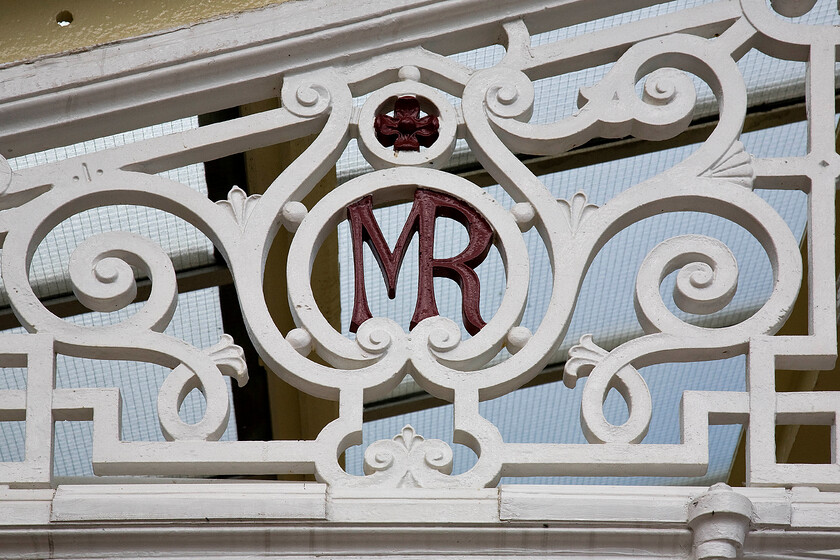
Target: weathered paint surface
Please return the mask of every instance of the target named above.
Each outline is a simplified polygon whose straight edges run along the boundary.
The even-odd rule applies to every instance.
[[[214,18],[280,3],[286,0],[39,0],[34,2],[16,1],[4,2],[0,19],[0,63],[31,59],[40,56],[82,49],[101,44],[190,25]],[[59,25],[59,20],[70,24]]]

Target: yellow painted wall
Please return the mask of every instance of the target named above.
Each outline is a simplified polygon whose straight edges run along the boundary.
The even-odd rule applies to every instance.
[[[221,15],[255,9],[286,0],[0,0],[0,63],[30,59],[38,56],[74,50],[198,22]],[[72,13],[72,23],[62,27],[56,22],[57,15],[63,12]]]

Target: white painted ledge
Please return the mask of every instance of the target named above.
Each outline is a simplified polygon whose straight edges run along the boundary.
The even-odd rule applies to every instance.
[[[499,491],[495,489],[434,489],[412,488],[379,489],[375,490],[366,488],[358,489],[349,488],[328,491],[328,520],[339,522],[364,523],[379,523],[390,520],[402,523],[422,523],[431,521],[444,524],[459,523],[493,523],[499,521]]]
[[[482,524],[491,523],[543,523],[574,525],[629,525],[668,526],[686,524],[688,504],[709,489],[698,487],[561,486],[504,485],[499,488],[477,489],[439,489],[405,488],[389,489],[349,488],[330,490],[323,484],[313,482],[253,481],[204,481],[186,480],[161,484],[64,484],[55,489],[15,489],[0,485],[0,527],[15,525],[38,525],[66,522],[192,520],[322,520],[341,523],[413,523],[417,522]],[[748,498],[753,506],[753,528],[784,528],[815,529],[840,527],[840,493],[820,491],[814,488],[798,487],[791,490],[774,488],[738,488],[733,490]]]
[[[791,512],[791,526],[799,528],[825,528],[840,532],[840,493],[835,492],[831,493],[821,492],[815,488],[805,487],[792,489]]]
[[[688,504],[708,489],[695,487],[557,486],[508,485],[500,487],[500,519],[506,521],[540,521],[597,523],[602,522],[617,523],[686,524]],[[738,488],[734,490],[752,501],[754,512],[753,525],[765,527],[790,526],[793,508],[791,491],[783,489]],[[821,493],[814,489],[797,489],[796,496],[800,499],[795,508],[807,510],[807,515],[812,515],[814,509],[824,506],[830,509],[840,495]]]
[[[60,485],[57,490],[0,488],[0,558],[179,558],[401,558],[493,559],[510,558],[692,559],[692,533],[687,524],[690,505],[709,489],[692,487],[504,486],[497,489],[469,490],[392,489],[388,490],[345,489],[333,492],[318,483],[228,481],[140,484]],[[840,559],[840,493],[820,492],[811,488],[778,489],[740,488],[734,491],[750,500],[753,512],[743,547],[743,558]]]
[[[55,493],[50,520],[55,522],[82,521],[167,520],[273,520],[326,519],[325,498],[326,485],[316,483],[228,483],[153,485],[136,484],[122,485],[73,485],[59,486]]]
[[[49,523],[54,490],[48,489],[40,489],[14,490],[5,485],[0,487],[0,526],[41,525]],[[2,541],[0,541],[0,551],[2,551]]]

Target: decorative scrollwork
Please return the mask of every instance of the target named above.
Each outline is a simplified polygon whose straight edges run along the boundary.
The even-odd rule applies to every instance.
[[[356,334],[356,342],[365,351],[374,354],[378,354],[384,352],[391,346],[395,331],[402,332],[402,329],[392,321],[386,318],[372,318],[361,325]]]
[[[167,377],[159,390],[158,399],[158,415],[162,432],[166,440],[218,440],[227,428],[229,417],[229,410],[227,392],[209,391],[200,384],[200,378],[190,366],[183,364],[175,368]],[[229,335],[223,334],[217,344],[203,352],[197,363],[204,367],[212,365],[220,374],[235,378],[241,387],[248,381],[248,374],[242,348],[235,344]],[[207,402],[207,413],[197,424],[187,424],[179,417],[179,411],[184,400],[189,393],[196,388],[200,389]]]
[[[814,39],[795,33],[796,24],[775,17],[810,11],[813,0],[772,0],[773,13],[763,0],[740,0],[721,17],[705,12],[706,23],[684,22],[671,35],[639,25],[632,39],[600,47],[575,40],[576,55],[565,53],[566,44],[532,46],[526,18],[502,24],[509,52],[495,68],[471,69],[419,47],[284,77],[280,103],[257,133],[255,116],[145,143],[136,156],[130,147],[15,173],[0,156],[0,193],[30,193],[4,199],[2,271],[13,309],[29,332],[50,334],[56,352],[89,358],[146,360],[171,369],[158,394],[159,422],[169,448],[192,452],[221,437],[230,415],[226,375],[243,384],[248,379],[242,350],[225,334],[213,348],[201,350],[164,334],[178,300],[173,264],[157,245],[134,234],[116,232],[90,237],[74,251],[68,267],[77,299],[94,311],[122,310],[136,299],[136,268],[151,278],[151,297],[130,318],[106,328],[76,326],[52,314],[35,295],[27,275],[32,256],[51,228],[72,214],[108,204],[141,204],[169,212],[195,225],[211,239],[232,272],[248,333],[266,366],[310,395],[339,400],[340,416],[311,441],[264,442],[240,449],[254,461],[270,468],[314,472],[324,482],[354,486],[478,487],[495,484],[502,474],[567,474],[563,468],[589,463],[615,475],[627,464],[647,465],[645,438],[652,416],[651,396],[640,369],[672,360],[715,360],[754,351],[777,331],[792,308],[802,276],[800,248],[781,216],[751,189],[778,176],[802,178],[797,187],[813,196],[811,214],[822,212],[817,198],[833,191],[838,159],[832,143],[796,161],[796,173],[780,172],[785,164],[751,156],[739,140],[747,107],[746,86],[735,61],[750,47],[804,60],[831,73],[838,39],[834,28],[813,28]],[[523,444],[504,442],[499,428],[480,414],[479,401],[509,394],[536,376],[556,355],[567,334],[586,272],[602,248],[622,230],[653,216],[689,211],[718,216],[743,228],[759,242],[773,271],[773,292],[754,314],[737,324],[713,329],[694,325],[673,313],[659,292],[666,276],[677,271],[673,302],[685,313],[710,314],[724,311],[738,289],[738,262],[723,242],[696,234],[665,240],[646,256],[636,277],[634,303],[644,335],[607,351],[586,334],[570,351],[563,378],[569,388],[585,377],[579,417],[588,445],[540,444],[523,451]],[[312,289],[312,266],[323,242],[350,213],[364,205],[369,210],[413,200],[417,195],[450,201],[448,210],[423,216],[432,224],[439,216],[481,225],[480,242],[466,258],[430,259],[434,243],[423,245],[426,286],[438,275],[461,280],[467,337],[452,319],[439,316],[432,297],[407,330],[391,319],[354,313],[355,339],[336,331],[319,308]],[[597,138],[669,139],[684,131],[693,118],[697,93],[691,73],[701,79],[719,100],[720,118],[708,139],[681,163],[595,206],[582,190],[561,201],[534,173],[526,155],[558,155]],[[453,441],[473,448],[479,459],[469,471],[452,477],[452,448],[441,440],[425,440],[408,425],[395,438],[370,444],[364,456],[365,477],[352,477],[341,469],[336,457],[361,441],[363,403],[385,396],[409,374],[423,390],[454,404]],[[198,192],[151,174],[173,162],[228,153],[318,132],[310,147],[279,174],[261,197],[234,187],[223,201],[214,203]],[[532,123],[536,79],[577,69],[588,63],[614,63],[602,80],[579,91],[577,112],[554,123]],[[289,306],[296,328],[280,331],[268,309],[263,284],[267,255],[276,239],[290,239],[286,272]],[[494,250],[504,265],[504,292],[494,316],[478,311],[479,293],[463,288],[478,278],[475,267]],[[523,325],[532,277],[527,241],[540,241],[550,267],[549,294],[540,323]],[[315,201],[310,193],[354,138],[373,171],[345,182]],[[445,171],[459,139],[466,140],[478,161],[505,193],[504,203],[466,179]],[[208,402],[205,416],[193,425],[178,416],[186,396],[197,388]],[[626,400],[630,418],[615,426],[604,417],[604,399],[613,388]],[[405,243],[387,252],[388,288],[394,290]],[[196,460],[219,471],[248,471],[233,458],[216,459],[207,453]],[[676,466],[704,467],[693,447],[689,457],[661,460],[662,469]],[[828,128],[810,138],[833,140],[833,104]],[[818,231],[834,218],[828,214],[808,223]],[[381,262],[388,242],[381,234],[376,255]],[[745,414],[738,403],[727,403],[726,414]],[[410,221],[405,230],[409,240],[417,224]],[[360,248],[370,230],[354,237]],[[814,316],[830,306],[822,303],[812,308]],[[784,346],[785,360],[797,353]],[[591,194],[597,185],[580,185]]]
[[[642,100],[653,106],[667,106],[677,114],[691,114],[696,103],[696,90],[693,82],[685,72],[671,68],[659,68],[645,77]]]
[[[124,308],[134,300],[137,288],[132,266],[138,267],[152,280],[152,292],[148,301],[128,322],[139,329],[148,329],[160,332],[171,322],[177,303],[177,286],[174,268],[168,256],[158,245],[138,235],[127,232],[109,232],[90,237],[77,247],[71,256],[69,266],[70,277],[74,292],[81,303],[95,311],[115,311]]]
[[[534,87],[530,79],[522,73],[508,70],[494,70],[494,84],[487,88],[485,98],[487,110],[494,115],[502,118],[526,121],[531,117],[534,103]],[[503,74],[496,74],[496,72],[503,72]]]
[[[412,426],[407,425],[391,440],[380,440],[368,446],[364,456],[364,470],[366,474],[382,473],[387,475],[388,484],[400,487],[425,487],[431,474],[443,473],[447,475],[451,473],[453,456],[451,447],[443,441],[435,439],[427,440],[417,434]],[[384,483],[384,477],[380,477],[380,484]]]
[[[726,245],[715,239],[698,235],[687,235],[669,239],[660,244],[649,253],[642,265],[637,276],[635,298],[636,307],[640,322],[647,332],[673,330],[675,324],[672,320],[665,324],[665,317],[674,317],[666,307],[659,294],[659,286],[666,276],[675,270],[679,270],[674,290],[674,299],[677,306],[685,312],[697,314],[709,314],[719,311],[729,303],[737,290],[738,266],[734,256]]]
[[[324,84],[316,77],[311,77],[309,81],[299,80],[287,82],[281,92],[281,101],[284,108],[294,114],[303,117],[312,117],[323,114],[331,105],[331,95],[329,86]]]
[[[596,381],[591,380],[585,385],[581,405],[581,423],[585,436],[590,443],[639,443],[646,435],[649,427],[652,413],[652,405],[650,393],[646,383],[637,370],[629,365],[625,365],[610,375],[603,375]],[[572,389],[579,378],[589,376],[610,353],[593,342],[592,335],[582,335],[578,344],[569,349],[569,358],[564,368],[563,382]],[[626,402],[629,414],[628,420],[620,426],[612,425],[604,416],[603,407],[608,391],[613,388],[617,389]]]

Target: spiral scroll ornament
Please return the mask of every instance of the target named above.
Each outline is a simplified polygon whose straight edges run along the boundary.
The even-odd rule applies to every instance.
[[[520,121],[527,121],[532,115],[535,97],[534,86],[530,79],[520,71],[500,70],[493,70],[493,84],[486,89],[485,101],[487,109],[492,114],[505,119],[514,119]]]
[[[308,76],[306,80],[290,78],[289,83],[285,84],[281,92],[281,102],[283,107],[290,112],[301,117],[312,117],[322,114],[330,107],[331,97],[329,83],[331,76]]]
[[[640,322],[647,332],[655,332],[667,329],[672,332],[676,325],[673,314],[668,310],[659,293],[659,286],[666,276],[679,269],[674,290],[674,300],[678,307],[687,313],[700,314],[710,314],[722,310],[732,299],[738,286],[738,266],[734,256],[727,246],[714,238],[697,235],[687,235],[673,238],[661,243],[648,254],[637,275],[635,303]]]
[[[95,311],[111,312],[123,309],[136,298],[137,287],[132,265],[149,277],[152,283],[152,291],[148,300],[140,310],[126,322],[137,328],[161,332],[171,321],[177,302],[177,286],[174,268],[168,256],[158,245],[143,237],[129,232],[109,232],[90,237],[77,247],[71,256],[69,264],[70,277],[75,295],[88,308]]]

